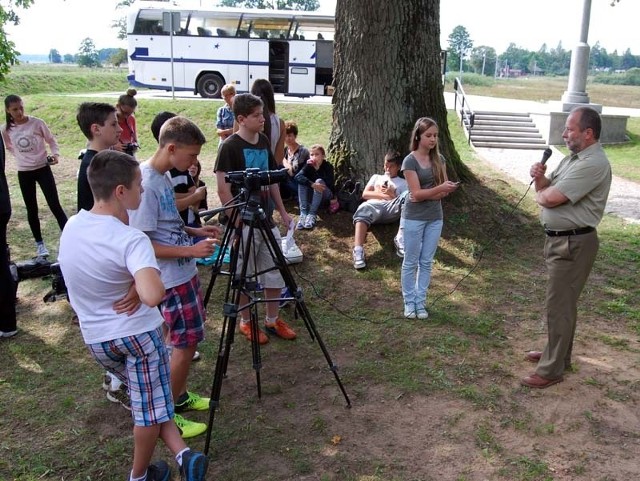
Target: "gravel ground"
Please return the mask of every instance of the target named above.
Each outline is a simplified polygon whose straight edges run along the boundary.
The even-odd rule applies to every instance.
[[[517,180],[528,185],[531,181],[529,174],[530,166],[541,159],[542,151],[531,150],[476,148],[476,152],[490,165]],[[548,119],[550,111],[560,109],[560,102],[544,102],[526,101],[478,96],[468,96],[468,101],[474,110],[517,112],[527,112],[531,114],[536,124],[543,134],[548,130]],[[640,223],[640,184],[614,175],[607,205],[606,212],[620,217],[631,223]],[[640,109],[616,108],[603,106],[603,113],[615,115],[627,115],[631,117],[640,117]],[[562,153],[552,146],[553,154],[547,164],[549,173],[555,168],[563,157]],[[455,103],[453,93],[445,93],[446,108],[453,109]]]
[[[505,149],[475,148],[476,152],[488,163],[495,168],[505,173],[520,182],[528,185],[531,181],[529,170],[532,164],[539,161],[542,155],[541,151]],[[618,216],[631,223],[640,223],[640,184],[614,176],[605,212]],[[552,147],[553,153],[547,164],[549,173],[555,168],[563,157],[561,152]]]

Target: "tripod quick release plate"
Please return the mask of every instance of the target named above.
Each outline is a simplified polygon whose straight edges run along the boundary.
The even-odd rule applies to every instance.
[[[238,185],[242,185],[250,192],[259,190],[261,186],[265,186],[276,183],[282,182],[288,179],[288,174],[287,169],[274,170],[268,171],[261,171],[257,168],[250,168],[243,171],[236,171],[228,172],[225,176],[225,182]]]

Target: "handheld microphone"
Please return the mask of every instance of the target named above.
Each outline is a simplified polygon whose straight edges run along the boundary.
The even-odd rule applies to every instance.
[[[552,154],[552,150],[550,148],[546,148],[543,153],[540,163],[544,166]],[[529,185],[530,186],[532,185],[535,179],[532,179],[532,180]]]

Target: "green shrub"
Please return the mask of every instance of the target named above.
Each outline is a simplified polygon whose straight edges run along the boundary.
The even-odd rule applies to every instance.
[[[592,82],[611,85],[617,85],[640,86],[640,68],[633,68],[623,73],[599,73],[593,76]]]

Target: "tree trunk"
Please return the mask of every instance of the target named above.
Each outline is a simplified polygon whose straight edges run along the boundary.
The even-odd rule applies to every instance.
[[[409,150],[411,130],[419,117],[428,116],[437,121],[440,133],[440,150],[447,160],[447,171],[451,180],[466,179],[472,174],[461,161],[453,145],[448,127],[440,58],[439,0],[337,0],[334,64],[333,127],[330,139],[329,153],[339,179],[353,174],[363,181],[382,170],[385,152],[391,148],[405,155]]]

